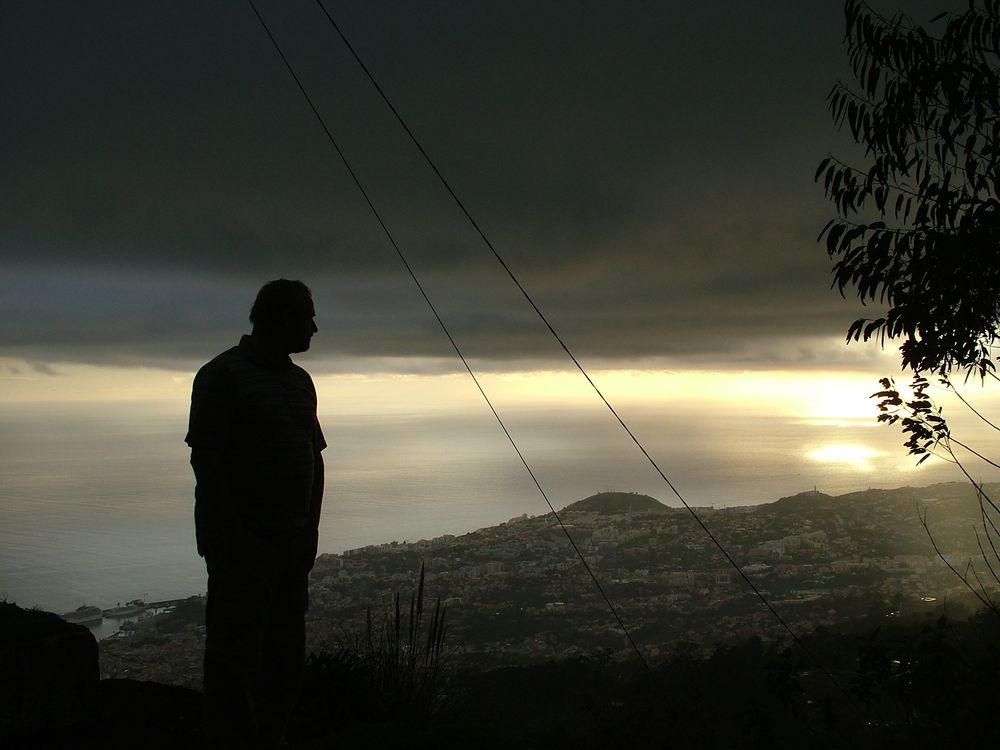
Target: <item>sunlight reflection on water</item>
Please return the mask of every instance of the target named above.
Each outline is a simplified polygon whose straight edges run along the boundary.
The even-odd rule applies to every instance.
[[[860,469],[869,471],[874,469],[873,459],[884,454],[860,444],[832,444],[808,452],[805,456],[811,460],[828,463],[845,463]]]
[[[0,595],[19,603],[66,611],[85,603],[104,607],[133,598],[169,599],[204,591],[204,568],[194,549],[191,512],[193,483],[183,438],[186,418],[182,404],[173,413],[135,403],[114,412],[96,412],[93,406],[4,408],[0,413],[0,510]],[[415,540],[493,525],[523,513],[541,515],[547,508],[510,446],[488,414],[464,415],[322,415],[327,438],[328,488],[324,508],[321,549],[330,552],[393,540]],[[917,470],[899,446],[899,435],[888,429],[872,430],[868,420],[810,420],[632,408],[624,417],[687,500],[695,506],[758,504],[815,487],[829,495],[864,489],[877,477],[879,487],[891,487],[959,480],[953,467],[931,460]],[[513,434],[556,508],[606,489],[643,492],[671,505],[680,504],[614,422],[599,409],[521,409],[504,414]]]

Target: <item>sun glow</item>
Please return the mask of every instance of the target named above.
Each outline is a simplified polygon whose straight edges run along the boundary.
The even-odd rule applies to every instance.
[[[831,444],[811,451],[805,455],[813,461],[828,463],[848,463],[860,468],[871,468],[870,461],[875,458],[882,455],[880,452],[860,445],[848,444]]]
[[[778,371],[683,371],[618,369],[592,371],[593,381],[610,401],[634,409],[648,406],[705,409],[773,417],[785,417],[829,425],[870,420],[874,425],[875,405],[868,397],[877,384],[868,374]],[[22,361],[0,359],[0,401],[47,401],[169,399],[188,400],[193,373],[146,368],[101,367],[73,364],[57,364],[44,370]],[[466,374],[404,374],[376,373],[313,374],[324,407],[340,411],[472,411],[482,408],[481,396]],[[596,395],[578,372],[538,371],[481,373],[480,382],[499,407],[560,407],[596,403]]]
[[[648,405],[719,409],[746,414],[854,423],[869,420],[874,424],[877,411],[868,396],[878,385],[870,375],[778,371],[744,372],[639,370],[598,370],[590,373],[595,384],[612,403],[633,407]],[[481,398],[467,375],[397,375],[373,374],[368,375],[317,377],[317,386],[321,391],[328,387],[332,398],[343,396],[346,390],[378,392],[376,402],[384,403],[404,394],[408,403],[476,409]],[[500,406],[568,406],[597,403],[595,394],[584,378],[576,371],[525,371],[500,373],[484,373],[478,377],[488,395]],[[372,404],[371,396],[347,400]]]

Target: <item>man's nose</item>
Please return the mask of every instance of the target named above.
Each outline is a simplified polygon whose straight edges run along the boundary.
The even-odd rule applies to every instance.
[[[314,333],[318,332],[318,328],[314,320],[311,323],[312,333]]]

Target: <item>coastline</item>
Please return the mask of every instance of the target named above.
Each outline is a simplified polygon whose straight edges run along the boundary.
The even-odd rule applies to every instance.
[[[412,556],[434,560],[440,565],[442,550],[461,543],[464,538],[472,539],[521,524],[534,527],[551,526],[546,520],[547,514],[532,516],[525,514],[503,522],[461,535],[445,534],[430,538],[411,541],[390,541],[363,546],[338,553],[321,553],[314,576],[334,562],[342,569],[353,563],[346,562],[372,555]],[[967,483],[952,482],[917,488],[898,488],[891,490],[870,490],[833,497],[811,491],[755,506],[739,506],[727,508],[699,508],[699,512],[707,519],[710,527],[721,526],[724,518],[731,518],[733,513],[748,517],[781,505],[807,507],[813,495],[821,505],[847,498],[867,495],[910,496],[932,509],[932,515],[943,510],[943,506],[935,507],[934,495],[940,494],[951,499],[961,494],[970,495],[972,491]],[[99,641],[113,636],[126,629],[129,625],[163,611],[191,596],[204,596],[201,592],[154,602],[131,602],[133,611],[124,614],[128,608],[107,609],[101,622],[87,626]],[[655,503],[673,519],[673,528],[688,521],[684,511]],[[561,509],[560,514],[567,517],[570,524],[584,522],[575,518],[580,514],[579,502]],[[748,570],[757,566],[767,570],[769,565],[761,565],[762,559],[755,558]],[[504,553],[507,559],[518,559],[519,553],[512,549]],[[698,538],[694,537],[685,544],[700,546]],[[585,534],[587,525],[593,523],[593,518],[578,530]],[[614,493],[614,494],[644,497],[635,493]],[[646,555],[660,554],[648,549]],[[955,500],[950,499],[944,504],[950,506]],[[555,539],[556,548],[563,539]],[[433,569],[430,575],[435,576],[438,571]],[[927,564],[936,564],[931,558]]]

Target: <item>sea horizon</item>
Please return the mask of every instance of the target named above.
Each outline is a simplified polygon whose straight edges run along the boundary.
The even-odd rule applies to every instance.
[[[159,600],[183,598],[205,592],[205,566],[195,552],[192,513],[193,480],[183,439],[186,416],[183,408],[127,403],[110,410],[88,406],[20,405],[0,411],[3,522],[0,526],[0,596],[24,606],[64,613],[85,604],[105,609],[133,599]],[[321,414],[327,438],[328,479],[319,552],[337,553],[374,544],[421,540],[496,525],[523,514],[544,515],[548,507],[494,422],[478,414],[326,414]],[[917,468],[901,447],[899,435],[868,420],[808,421],[784,416],[686,414],[675,409],[637,411],[626,418],[689,505],[718,507],[761,504],[814,489],[832,496],[874,487],[888,489],[963,480],[955,467],[933,460]],[[627,437],[598,410],[516,409],[507,414],[512,433],[556,509],[601,491],[639,492],[676,508],[681,505]],[[985,482],[1000,479],[998,472],[983,473]]]

